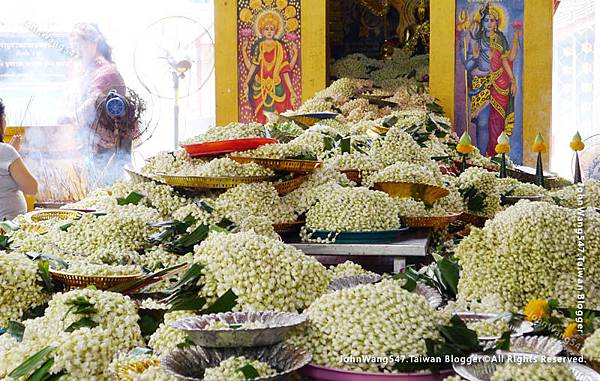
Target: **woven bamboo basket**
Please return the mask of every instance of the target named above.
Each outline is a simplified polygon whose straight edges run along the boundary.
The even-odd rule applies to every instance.
[[[423,201],[428,204],[432,204],[439,199],[448,195],[449,194],[449,190],[439,186],[406,182],[378,182],[374,184],[375,188],[389,194],[392,197],[400,198],[411,197]]]
[[[407,226],[414,228],[443,228],[454,222],[459,218],[461,214],[451,214],[453,215],[441,216],[417,217],[405,217],[404,221]]]
[[[362,180],[361,171],[356,169],[340,169],[342,170],[338,170],[345,175],[348,179],[349,180],[354,182],[358,185],[362,185]]]
[[[42,235],[48,233],[49,229],[49,228],[43,225],[35,223],[28,223],[24,224],[21,224],[19,227],[20,230],[30,233],[33,233]]]
[[[307,180],[308,176],[299,176],[289,180],[284,181],[277,183],[273,183],[274,188],[278,191],[279,195],[282,196],[288,194],[297,189]]]
[[[92,285],[101,290],[105,290],[120,284],[143,277],[143,274],[116,276],[107,276],[89,275],[73,274],[51,270],[50,274],[54,280],[64,285],[67,289],[84,288]]]
[[[305,224],[305,221],[296,221],[292,222],[282,223],[277,224],[273,224],[274,231],[281,235],[286,235],[293,234],[299,231],[301,227],[301,226]]]
[[[28,220],[35,223],[50,220],[72,220],[77,219],[81,217],[83,213],[78,211],[70,210],[40,210],[28,213],[26,216]]]
[[[317,161],[289,159],[275,159],[259,158],[247,157],[231,156],[230,159],[242,164],[253,162],[267,168],[278,171],[282,171],[294,173],[310,173],[317,169],[323,162]]]
[[[474,225],[478,227],[480,227],[484,226],[487,219],[488,218],[484,217],[470,213],[464,212],[459,217],[460,220]]]
[[[268,176],[231,177],[207,177],[185,176],[161,175],[166,184],[176,187],[199,189],[201,188],[206,189],[229,189],[241,184],[246,184],[267,181],[272,181],[273,178]]]

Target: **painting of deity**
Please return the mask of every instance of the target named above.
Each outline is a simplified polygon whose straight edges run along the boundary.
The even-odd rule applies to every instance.
[[[238,37],[237,67],[238,73],[238,109],[240,122],[255,122],[266,123],[268,112],[280,113],[296,108],[300,105],[302,93],[301,31],[300,0],[239,0],[238,5],[237,33]]]
[[[480,152],[488,156],[494,156],[498,136],[505,130],[511,141],[511,159],[518,164],[523,162],[523,66],[524,0],[456,0],[455,82],[455,115],[454,122],[458,136],[467,130]]]

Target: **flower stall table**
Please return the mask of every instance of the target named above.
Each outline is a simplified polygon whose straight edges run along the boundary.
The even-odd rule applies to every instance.
[[[414,229],[403,234],[399,240],[387,243],[366,244],[330,244],[310,243],[288,242],[307,255],[316,257],[319,261],[325,265],[331,265],[341,263],[348,260],[358,263],[368,269],[379,273],[386,272],[392,272],[397,273],[406,267],[407,257],[412,257],[416,259],[423,258],[427,255],[428,248],[430,243],[431,233],[431,229]]]

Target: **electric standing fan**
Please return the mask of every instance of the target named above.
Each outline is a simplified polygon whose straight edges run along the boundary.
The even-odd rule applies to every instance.
[[[582,180],[591,179],[600,180],[600,134],[596,134],[584,140],[585,146],[584,150],[579,153]],[[573,157],[573,162],[574,164],[575,157]]]
[[[183,16],[170,16],[155,21],[146,28],[136,46],[134,53],[134,68],[139,81],[146,90],[161,99],[173,100],[174,124],[174,146],[178,147],[179,135],[179,101],[196,93],[207,83],[214,71],[214,44],[209,31],[199,22],[191,18]]]

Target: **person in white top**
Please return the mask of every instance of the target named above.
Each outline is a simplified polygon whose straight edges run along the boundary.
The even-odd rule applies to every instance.
[[[18,152],[21,141],[21,137],[17,135],[12,138],[10,144],[4,143],[4,133],[6,122],[4,105],[0,99],[0,221],[12,219],[20,214],[26,213],[27,207],[23,192],[27,194],[34,195],[38,192],[38,186],[37,182],[21,158]]]

